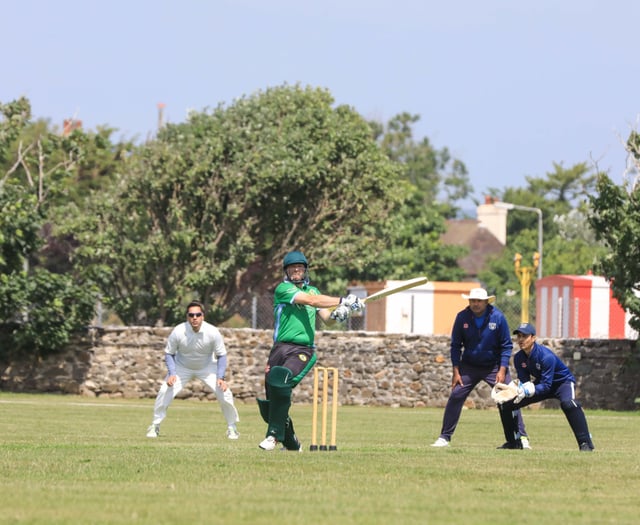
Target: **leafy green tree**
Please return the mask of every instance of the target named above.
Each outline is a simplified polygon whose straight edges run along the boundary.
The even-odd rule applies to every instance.
[[[626,144],[625,148],[630,158],[631,162],[628,162],[627,170],[629,176],[637,176],[640,171],[640,133],[635,130],[631,132]]]
[[[29,272],[15,272],[11,274],[0,274],[0,317],[4,325],[0,328],[0,338],[2,349],[0,356],[19,354],[43,355],[63,348],[69,341],[73,333],[85,328],[93,316],[95,305],[95,297],[77,285],[69,276],[52,273],[39,267]]]
[[[374,280],[382,278],[397,279],[409,278],[424,274],[433,280],[461,280],[465,272],[457,265],[457,260],[467,252],[466,248],[442,245],[440,238],[445,229],[445,218],[454,216],[457,212],[456,202],[467,197],[472,190],[464,163],[450,157],[448,149],[436,150],[426,137],[420,141],[415,141],[412,126],[419,120],[419,116],[401,112],[385,125],[377,122],[370,122],[374,137],[388,157],[401,166],[406,197],[393,212],[388,226],[390,249],[380,254],[367,275],[359,276],[364,280]]]
[[[39,252],[43,244],[43,227],[46,223],[51,202],[73,169],[78,153],[64,139],[30,123],[30,104],[25,98],[0,105],[0,235],[0,355],[6,356],[14,352],[38,355],[59,349],[68,341],[72,332],[87,325],[93,315],[94,297],[91,287],[75,280],[74,276],[49,272],[41,263],[42,257]]]
[[[358,280],[367,281],[390,279],[407,279],[426,274],[431,281],[458,281],[464,278],[465,271],[457,265],[458,258],[462,257],[468,250],[462,247],[444,245],[439,239],[445,230],[445,223],[443,218],[434,207],[424,207],[422,196],[419,192],[409,190],[408,196],[389,217],[387,226],[390,245],[388,249],[380,253],[367,272],[357,274]]]
[[[101,285],[105,299],[126,324],[172,323],[182,318],[184,303],[196,296],[217,309],[218,318],[225,316],[222,309],[238,291],[260,292],[270,290],[281,277],[281,260],[288,250],[302,248],[313,263],[316,275],[323,275],[322,268],[348,268],[346,279],[364,274],[389,245],[389,215],[404,198],[400,167],[386,157],[372,138],[369,125],[349,106],[332,107],[333,99],[326,90],[283,86],[238,99],[229,108],[221,105],[211,111],[192,113],[186,123],[169,125],[131,157],[126,172],[109,195],[102,193],[94,200],[92,211],[74,228],[80,247],[77,253],[78,264]]]
[[[607,249],[607,254],[599,259],[596,268],[598,272],[610,280],[612,293],[622,306],[630,311],[631,317],[629,324],[636,330],[640,332],[640,185],[636,181],[617,186],[606,174],[600,173],[597,180],[597,194],[590,199],[592,209],[588,220],[596,233],[597,238],[603,241]]]
[[[31,106],[29,102],[25,97],[19,99],[5,104],[0,104],[0,145],[0,165],[5,165],[12,159],[12,149],[24,128],[31,118]],[[8,167],[2,171],[3,176],[1,181],[3,185],[14,170],[18,167],[18,163]]]
[[[370,123],[375,137],[383,149],[391,159],[402,164],[404,168],[403,177],[414,187],[417,194],[421,196],[423,202],[416,211],[420,211],[424,207],[435,207],[443,217],[453,218],[459,210],[455,203],[466,198],[473,192],[466,166],[460,160],[453,158],[447,148],[436,150],[426,137],[419,141],[415,141],[412,125],[419,121],[420,117],[405,112],[394,117],[385,125],[374,122]]]
[[[501,201],[541,209],[543,217],[543,270],[545,275],[562,274],[583,274],[592,269],[595,260],[604,247],[597,240],[587,220],[587,199],[594,190],[595,177],[586,163],[579,163],[567,169],[561,164],[553,163],[553,170],[544,177],[526,177],[527,186],[523,188],[507,188],[503,190],[491,190]],[[480,279],[492,290],[500,294],[506,293],[510,290],[519,292],[521,287],[514,270],[514,260],[516,252],[522,254],[522,266],[534,266],[533,255],[538,249],[538,219],[535,213],[516,209],[509,211],[507,223],[507,245],[501,257],[490,262],[488,269],[480,274]],[[530,294],[536,294],[533,285]]]
[[[29,256],[36,248],[40,241],[39,233],[41,218],[37,211],[37,204],[35,195],[27,193],[22,187],[15,187],[4,185],[0,187],[0,272],[7,274],[22,270],[25,266]]]
[[[553,218],[565,215],[575,208],[585,212],[587,199],[593,192],[595,188],[595,177],[586,163],[579,163],[569,168],[564,168],[562,163],[553,163],[554,170],[546,173],[546,177],[524,177],[528,185],[519,188],[509,187],[501,190],[494,188],[490,190],[492,195],[502,201],[541,209],[543,214],[544,237],[550,239],[558,233],[558,227]],[[511,210],[508,216],[508,235],[520,232],[524,229],[530,229],[537,232],[537,217],[529,211]]]

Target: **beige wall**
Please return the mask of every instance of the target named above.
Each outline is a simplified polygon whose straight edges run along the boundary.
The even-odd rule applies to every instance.
[[[468,293],[470,289],[480,285],[476,282],[449,282],[431,281],[423,285],[400,292],[367,304],[365,312],[365,330],[370,331],[430,335],[449,335],[455,315],[469,303],[460,297],[462,293]],[[370,295],[385,287],[394,286],[402,281],[387,281],[380,283],[368,283],[361,287],[362,295]]]
[[[435,287],[434,330],[433,334],[444,334],[449,335],[453,326],[453,322],[457,314],[470,303],[461,297],[462,294],[468,294],[471,289],[480,285],[474,282],[436,282]]]

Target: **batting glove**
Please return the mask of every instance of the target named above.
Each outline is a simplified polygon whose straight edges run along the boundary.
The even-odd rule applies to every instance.
[[[345,322],[349,317],[351,312],[350,307],[343,304],[341,304],[334,310],[330,313],[330,318],[335,320],[339,322]]]
[[[535,385],[531,382],[527,382],[518,386],[517,394],[514,400],[514,403],[519,403],[523,400],[525,396],[528,397],[532,397],[535,393]]]
[[[353,294],[346,295],[348,296],[340,298],[340,304],[348,307],[352,310],[356,312],[361,311],[365,306],[363,302],[358,297]]]

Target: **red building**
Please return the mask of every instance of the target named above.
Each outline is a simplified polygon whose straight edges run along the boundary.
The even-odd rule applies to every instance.
[[[591,275],[580,276],[568,275],[555,275],[536,280],[536,315],[537,333],[541,337],[624,339],[637,337],[637,333],[628,326],[629,315],[612,296],[609,283],[605,278]]]

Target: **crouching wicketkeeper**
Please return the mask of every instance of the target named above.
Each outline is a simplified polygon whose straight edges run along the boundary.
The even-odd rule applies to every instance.
[[[536,334],[535,327],[528,323],[523,323],[513,332],[521,349],[514,356],[514,364],[519,382],[515,387],[513,399],[501,402],[497,400],[505,436],[510,448],[517,449],[522,447],[518,430],[516,414],[518,409],[546,399],[557,398],[575,436],[580,451],[592,451],[594,447],[583,410],[575,397],[575,378],[567,367],[552,350],[536,342]]]

